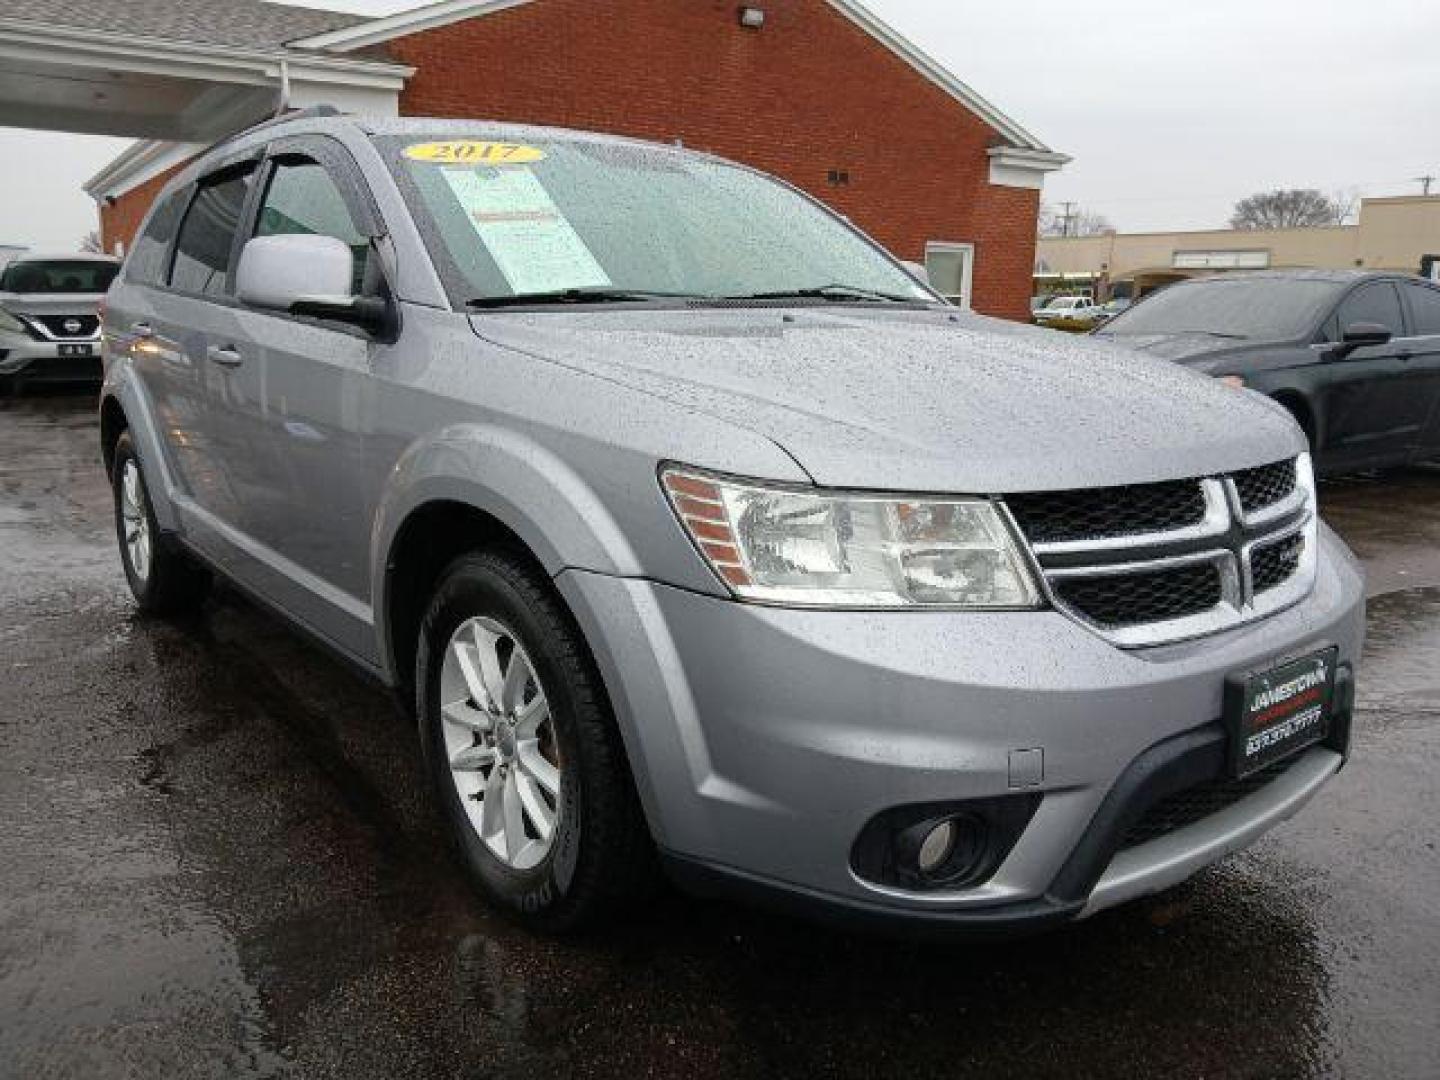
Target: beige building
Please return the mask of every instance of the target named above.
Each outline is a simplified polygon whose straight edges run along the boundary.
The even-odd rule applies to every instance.
[[[1096,236],[1071,238],[1041,238],[1037,249],[1036,294],[1089,291],[1101,299],[1114,295],[1135,297],[1175,281],[1203,274],[1274,268],[1354,268],[1422,273],[1440,280],[1440,196],[1409,196],[1362,200],[1356,225],[1257,231],[1224,230],[1131,234],[1111,232]]]

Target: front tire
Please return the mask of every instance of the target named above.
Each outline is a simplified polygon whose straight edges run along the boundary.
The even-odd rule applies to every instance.
[[[113,455],[112,476],[117,536],[122,564],[131,591],[140,610],[145,614],[170,615],[199,608],[208,592],[211,577],[192,558],[161,533],[156,522],[143,470],[128,432],[123,432],[117,441]]]
[[[619,736],[600,677],[577,626],[546,579],[520,555],[491,550],[460,557],[444,573],[422,624],[416,670],[417,707],[426,759],[436,795],[471,880],[490,902],[534,929],[553,932],[573,931],[649,884],[652,849]]]

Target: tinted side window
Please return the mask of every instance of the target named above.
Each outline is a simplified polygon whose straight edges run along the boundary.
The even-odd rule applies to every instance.
[[[140,284],[156,284],[162,281],[165,271],[165,264],[190,188],[185,188],[171,194],[154,211],[141,234],[136,238],[125,268],[125,279]]]
[[[1339,308],[1339,322],[1341,331],[1356,323],[1370,323],[1385,326],[1398,336],[1403,332],[1403,321],[1398,294],[1394,286],[1386,281],[1363,286],[1345,299]]]
[[[256,235],[307,234],[331,236],[340,239],[351,248],[353,257],[352,293],[362,293],[369,247],[368,241],[358,229],[339,189],[324,167],[311,161],[281,161],[272,174],[257,221]]]
[[[169,284],[182,291],[215,295],[223,294],[228,287],[227,273],[231,248],[253,174],[253,169],[200,188],[186,213],[180,229]]]
[[[1416,336],[1440,335],[1440,289],[1417,285],[1410,285],[1406,287],[1415,324],[1412,333]]]

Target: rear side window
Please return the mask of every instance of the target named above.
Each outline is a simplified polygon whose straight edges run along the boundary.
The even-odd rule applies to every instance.
[[[253,175],[253,166],[246,171],[201,187],[189,207],[179,231],[169,283],[176,290],[209,295],[221,295],[227,291],[230,253]]]
[[[1415,325],[1412,332],[1416,336],[1440,335],[1440,289],[1432,288],[1420,285],[1409,285],[1407,289]]]
[[[158,284],[164,279],[166,261],[189,191],[185,188],[171,194],[154,211],[141,234],[135,240],[125,271],[126,280],[140,284]]]
[[[1391,330],[1397,336],[1403,332],[1403,321],[1398,294],[1394,286],[1386,281],[1363,286],[1345,299],[1339,308],[1339,328],[1342,333],[1353,324],[1360,323],[1378,324]]]
[[[369,245],[368,240],[358,229],[341,193],[326,169],[311,160],[280,161],[272,175],[258,217],[256,235],[306,234],[330,236],[340,239],[351,248],[353,261],[352,293],[362,293]]]

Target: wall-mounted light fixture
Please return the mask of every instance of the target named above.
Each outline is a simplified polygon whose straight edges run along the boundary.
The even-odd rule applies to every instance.
[[[750,6],[744,6],[739,9],[739,21],[741,26],[748,29],[759,30],[764,26],[766,15],[764,9]]]

